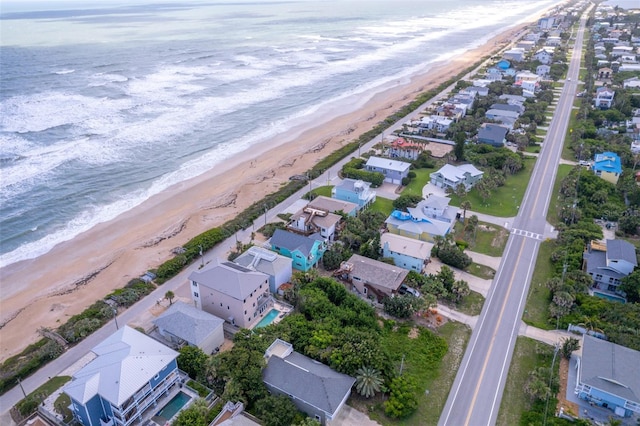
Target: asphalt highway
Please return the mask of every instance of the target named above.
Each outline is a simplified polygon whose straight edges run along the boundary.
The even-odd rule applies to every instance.
[[[564,141],[576,93],[586,13],[581,20],[569,69],[556,109],[517,216],[514,220],[503,258],[468,346],[439,422],[440,426],[485,425],[495,425],[518,331],[539,247],[550,227],[545,220]]]

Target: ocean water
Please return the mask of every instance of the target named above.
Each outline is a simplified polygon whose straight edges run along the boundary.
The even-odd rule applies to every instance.
[[[45,254],[55,245],[136,206],[174,184],[198,176],[233,155],[288,131],[295,124],[312,122],[319,107],[347,98],[354,109],[386,84],[401,80],[476,46],[502,30],[519,23],[534,12],[555,4],[556,0],[295,0],[271,1],[100,2],[3,2],[0,14],[0,266]]]

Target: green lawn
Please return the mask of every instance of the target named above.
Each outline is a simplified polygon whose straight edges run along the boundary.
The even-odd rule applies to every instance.
[[[541,146],[538,144],[534,144],[536,145],[529,145],[525,148],[525,152],[532,153],[538,154],[541,150]],[[546,136],[546,132],[545,131],[545,135],[539,135],[542,137]]]
[[[543,329],[551,330],[555,327],[548,322],[549,315],[550,291],[545,284],[548,279],[552,277],[553,267],[550,257],[555,245],[553,241],[545,241],[540,246],[535,269],[533,275],[523,316],[523,321],[528,324]]]
[[[423,339],[421,334],[419,339],[412,339],[407,336],[407,327],[398,327],[399,331],[392,333],[387,333],[383,340],[383,344],[397,362],[398,369],[404,354],[403,373],[414,377],[418,384],[419,394],[417,411],[408,418],[400,420],[391,419],[384,415],[384,409],[381,403],[370,406],[370,417],[383,425],[436,425],[449,393],[469,339],[471,331],[466,325],[455,322],[448,322],[437,329],[436,334],[443,338],[447,343],[448,349],[443,358],[437,363],[433,363],[433,357],[429,352],[429,339]]]
[[[71,376],[57,376],[50,379],[32,392],[27,395],[27,397],[18,402],[16,406],[23,416],[25,416],[32,412],[36,411],[39,404],[41,402],[71,379]]]
[[[559,223],[559,210],[558,201],[561,184],[562,180],[568,175],[573,168],[574,167],[570,165],[563,164],[559,165],[559,166],[554,185],[547,215],[547,221],[552,225],[557,227]]]
[[[523,389],[527,379],[529,372],[539,366],[549,364],[553,355],[553,347],[526,337],[518,337],[516,343],[514,352],[506,383],[496,424],[502,426],[518,425],[524,412],[532,408],[532,404],[528,396],[524,394]],[[550,412],[552,416],[555,411],[555,406],[550,406]]]
[[[576,126],[578,122],[577,115],[578,110],[573,109],[571,114],[569,123],[565,137],[561,158],[567,160],[571,161],[575,161],[576,157],[574,151],[570,147],[570,139],[572,136],[573,130]],[[583,98],[576,98],[573,103],[573,107],[577,107],[579,108]]]
[[[384,213],[386,216],[390,215],[393,210],[393,201],[379,196],[377,196],[375,202],[371,205],[370,209]]]
[[[506,229],[497,225],[485,222],[479,222],[475,237],[476,238],[469,242],[469,249],[475,252],[491,256],[498,257],[502,256],[508,239],[509,233]],[[454,239],[468,241],[463,232],[464,225],[457,221],[454,228]],[[467,213],[467,218],[470,216]]]
[[[525,191],[527,187],[537,158],[525,157],[525,169],[515,175],[508,177],[505,185],[493,191],[488,201],[485,205],[477,192],[474,188],[468,193],[466,198],[471,202],[473,211],[500,217],[511,217],[516,216]],[[459,197],[454,194],[450,194],[451,205],[459,206],[461,201]]]
[[[407,194],[418,195],[422,197],[422,190],[425,185],[430,182],[430,174],[434,172],[434,169],[421,168],[423,169],[416,169],[410,170],[416,173],[416,177],[403,189],[402,193],[403,195]]]
[[[333,185],[326,185],[328,186],[323,186],[315,188],[310,192],[314,195],[314,199],[317,196],[322,196],[331,197]],[[309,192],[307,192],[302,198],[309,199]]]
[[[451,305],[452,308],[464,314],[471,316],[475,316],[480,315],[485,299],[483,295],[472,290],[469,295],[464,298],[460,303]]]
[[[478,264],[474,262],[470,266],[466,268],[466,271],[475,276],[485,279],[493,279],[495,275],[496,271],[488,266]]]

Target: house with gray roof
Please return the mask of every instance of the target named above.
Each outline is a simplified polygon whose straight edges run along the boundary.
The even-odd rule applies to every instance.
[[[483,173],[471,164],[464,164],[457,166],[449,164],[446,164],[437,171],[430,174],[431,183],[441,188],[448,188],[455,190],[459,185],[463,185],[468,192],[482,177]]]
[[[224,320],[202,310],[198,309],[190,304],[177,301],[169,306],[169,308],[153,321],[161,336],[176,347],[180,347],[184,345],[194,346],[199,348],[208,354],[215,353],[220,348],[224,341],[224,337],[223,326]]]
[[[357,204],[357,209],[358,211],[366,208],[376,201],[376,191],[371,189],[371,183],[363,181],[347,178],[342,180],[342,182],[332,188],[332,198]]]
[[[417,206],[413,208],[408,208],[406,212],[398,210],[394,210],[385,222],[388,231],[394,234],[429,242],[433,242],[436,236],[443,237],[447,235],[453,226],[453,222],[457,214],[457,209],[449,207],[450,198],[431,194],[426,199],[419,202]]]
[[[351,389],[355,382],[355,378],[342,373],[337,372],[326,365],[305,356],[293,350],[293,346],[289,343],[280,339],[276,339],[265,352],[266,364],[262,374],[263,381],[271,394],[287,396],[296,406],[300,410],[323,425],[335,419],[351,394]]]
[[[578,397],[598,406],[610,409],[618,416],[625,417],[640,413],[640,375],[637,368],[640,364],[640,352],[626,347],[584,334],[582,345],[582,354],[578,361],[578,372],[576,381],[575,392]]]
[[[246,251],[233,261],[234,262],[249,269],[253,269],[269,276],[269,288],[272,293],[276,293],[277,290],[281,285],[290,281],[292,274],[292,259],[281,255],[273,251],[257,246],[252,246]]]
[[[352,285],[352,290],[356,291],[360,294],[369,297],[375,297],[379,302],[386,297],[392,297],[397,294],[400,287],[403,283],[409,271],[398,266],[392,265],[359,255],[353,254],[347,262],[343,262],[339,271]]]
[[[196,307],[225,320],[234,325],[245,328],[251,328],[258,323],[262,316],[273,307],[273,299],[269,290],[269,275],[231,262],[214,259],[215,260],[200,270],[192,272],[189,277],[191,294]]]
[[[86,426],[126,426],[145,423],[162,407],[157,405],[159,400],[169,401],[180,390],[177,385],[182,378],[178,370],[176,359],[179,353],[138,331],[125,325],[93,348],[92,352],[97,356],[73,375],[72,380],[63,387],[63,392],[69,396],[71,401],[70,409],[75,420]]]
[[[385,258],[390,258],[394,260],[395,265],[408,270],[412,270],[421,273],[424,268],[430,259],[433,244],[415,239],[393,234],[389,232],[384,232],[380,238],[380,244]]]
[[[613,294],[624,297],[624,293],[620,292],[618,288],[623,278],[631,274],[637,265],[637,258],[635,248],[632,244],[624,240],[612,239],[607,239],[605,246],[596,242],[591,242],[588,246],[587,250],[583,253],[583,268],[593,279],[594,283],[592,289],[601,292]]]
[[[300,270],[305,272],[312,268],[317,266],[327,248],[325,241],[319,234],[314,234],[307,236],[297,234],[280,229],[276,229],[269,242],[271,249],[284,256],[292,259],[292,265],[294,269]]]
[[[504,146],[505,142],[506,135],[509,130],[507,127],[501,125],[489,123],[483,123],[478,131],[477,140],[478,143],[482,143],[489,144],[496,147],[500,147]]]
[[[323,196],[318,196],[301,209],[294,213],[287,224],[287,229],[295,233],[299,233],[303,235],[309,235],[317,233],[326,240],[332,241],[341,229],[344,223],[341,213],[355,216],[357,209],[357,204],[346,201],[334,199]]]
[[[382,173],[385,177],[384,181],[395,184],[401,184],[403,178],[407,177],[411,164],[405,162],[379,157],[371,156],[365,165],[365,170],[372,172],[377,172]]]

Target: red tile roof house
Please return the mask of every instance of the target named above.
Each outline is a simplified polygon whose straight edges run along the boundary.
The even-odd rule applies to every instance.
[[[403,138],[397,138],[389,144],[388,152],[388,156],[392,158],[405,158],[411,160],[416,160],[421,153],[426,150],[426,145],[423,143],[409,141]]]

